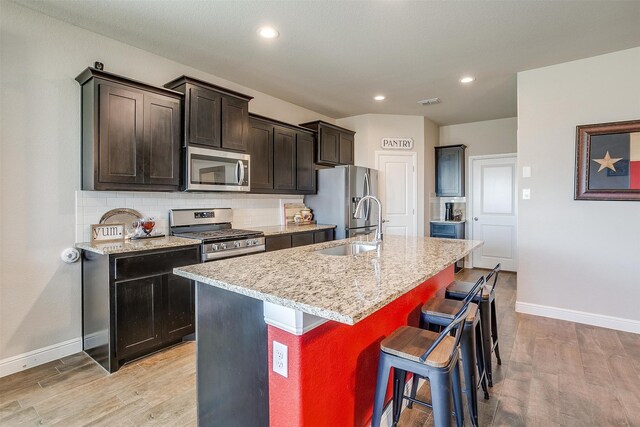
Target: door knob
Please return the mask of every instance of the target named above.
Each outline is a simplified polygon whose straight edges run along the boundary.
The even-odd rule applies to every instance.
[[[474,219],[473,217],[474,221],[478,221],[478,217],[474,217]]]

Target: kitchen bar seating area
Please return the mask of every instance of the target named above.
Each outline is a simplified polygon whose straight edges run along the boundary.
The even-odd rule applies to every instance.
[[[640,340],[637,335],[563,321],[515,313],[514,309],[517,281],[515,273],[502,272],[496,288],[503,361],[501,366],[494,364],[494,386],[489,400],[479,399],[479,425],[563,425],[553,420],[572,425],[635,425],[638,421],[635,403],[638,395],[636,375],[631,368],[639,366],[638,351]],[[82,352],[0,379],[0,409],[0,426],[10,426],[31,421],[46,424],[80,422],[95,425],[147,425],[151,423],[170,425],[196,425],[195,343],[187,342],[126,365],[110,376]],[[415,404],[411,409],[403,409],[398,426],[433,426],[432,411]],[[489,270],[465,270],[456,275],[457,280],[474,281]],[[420,388],[417,397],[429,401],[431,396],[426,388]],[[607,397],[607,405],[602,404],[602,397]],[[370,372],[375,375],[377,365]]]

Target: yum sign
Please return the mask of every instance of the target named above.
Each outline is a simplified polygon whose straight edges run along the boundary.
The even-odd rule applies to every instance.
[[[387,138],[381,138],[381,148],[386,149],[394,149],[411,150],[413,147],[413,138],[401,138],[389,137]]]

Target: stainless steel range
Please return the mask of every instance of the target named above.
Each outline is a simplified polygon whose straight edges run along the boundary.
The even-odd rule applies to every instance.
[[[201,250],[203,262],[265,251],[265,242],[264,233],[256,231],[233,229],[231,224],[233,216],[231,208],[216,208],[214,209],[175,209],[170,211],[170,233],[175,236],[200,240],[202,244]]]

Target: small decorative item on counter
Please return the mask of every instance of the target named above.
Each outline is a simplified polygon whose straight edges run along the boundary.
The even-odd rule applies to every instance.
[[[304,222],[309,222],[313,219],[313,215],[311,209],[307,209],[302,209],[300,212],[301,215]]]
[[[101,218],[99,222],[101,224],[124,224],[125,228],[125,238],[129,239],[136,235],[137,222],[143,215],[136,210],[127,208],[117,208],[107,211]]]
[[[302,215],[299,213],[298,213],[293,216],[294,223],[298,224],[302,223],[303,219]]]
[[[454,221],[462,221],[462,210],[460,209],[455,209],[454,211],[454,215],[453,217]]]
[[[134,240],[139,239],[159,237],[163,237],[164,234],[157,233],[152,235],[155,225],[155,219],[150,217],[146,217],[144,218],[140,218],[133,224],[136,230],[132,239]]]
[[[104,242],[109,241],[124,240],[124,233],[125,228],[124,224],[113,223],[111,224],[91,224],[91,242]]]

